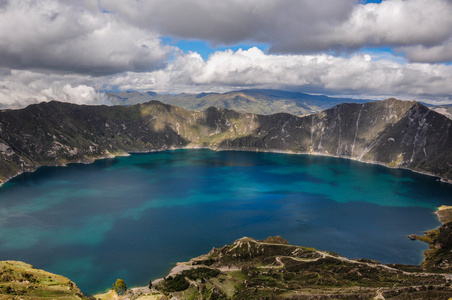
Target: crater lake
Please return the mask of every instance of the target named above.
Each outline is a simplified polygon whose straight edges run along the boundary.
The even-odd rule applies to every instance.
[[[421,233],[441,225],[434,213],[439,205],[452,205],[452,185],[439,182],[436,178],[402,170],[337,158],[302,155],[230,151],[213,151],[205,149],[186,149],[142,154],[99,160],[90,165],[74,164],[64,167],[41,167],[35,172],[20,175],[0,188],[0,260],[21,260],[42,269],[65,276],[72,280],[88,295],[109,289],[118,277],[124,279],[129,287],[147,285],[150,280],[165,276],[175,263],[209,252],[212,247],[220,247],[244,236],[262,239],[274,235],[281,235],[292,244],[332,251],[349,258],[366,258],[388,263],[419,264],[428,245],[421,242],[408,240],[407,235]]]

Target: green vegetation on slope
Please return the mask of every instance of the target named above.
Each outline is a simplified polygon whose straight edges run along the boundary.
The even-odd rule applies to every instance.
[[[94,295],[94,299],[133,299],[137,300],[200,299],[447,299],[452,297],[452,280],[450,267],[425,265],[424,267],[404,265],[383,265],[376,261],[365,259],[351,260],[330,252],[317,250],[312,248],[289,245],[282,237],[276,236],[260,241],[247,237],[242,238],[229,245],[212,249],[209,253],[193,259],[185,263],[179,263],[167,277],[155,281],[147,287],[127,290],[124,282],[118,279],[113,288],[122,295],[118,295],[112,290],[105,294]],[[21,262],[5,261],[0,263],[0,299],[85,299],[76,285],[64,277],[48,273]],[[437,241],[452,243],[450,234],[445,237],[437,237]]]
[[[421,266],[432,271],[441,272],[452,272],[452,206],[441,206],[437,212],[438,217],[443,224],[443,225],[436,229],[426,232],[424,236],[413,235],[409,237],[412,239],[417,239],[429,244],[429,249],[424,252],[425,259]]]
[[[417,267],[404,266],[390,267],[371,260],[351,260],[328,252],[286,244],[278,237],[259,241],[249,238],[242,238],[229,245],[213,250],[208,254],[195,258],[184,264],[183,271],[174,273],[154,285],[155,290],[159,291],[164,299],[244,299],[370,299],[376,297],[387,299],[446,299],[452,296],[450,281],[446,275],[428,273]],[[273,239],[277,243],[270,243]]]
[[[86,299],[74,282],[64,277],[33,268],[33,266],[22,262],[12,261],[0,261],[0,299],[59,299],[63,300],[76,299]]]

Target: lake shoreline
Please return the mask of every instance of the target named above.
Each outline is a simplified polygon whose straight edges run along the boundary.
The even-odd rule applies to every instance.
[[[123,278],[133,287],[147,284],[146,278],[158,278],[166,275],[173,262],[183,261],[245,235],[261,239],[269,235],[280,234],[297,245],[310,245],[318,249],[326,249],[354,259],[365,257],[386,263],[399,263],[418,265],[423,259],[422,254],[428,247],[422,243],[412,243],[405,237],[411,233],[418,233],[439,226],[433,211],[442,203],[450,205],[450,188],[434,180],[403,171],[394,172],[378,166],[356,164],[346,160],[299,155],[285,155],[247,151],[168,149],[172,151],[138,154],[122,158],[100,160],[90,165],[72,164],[65,168],[43,168],[19,178],[4,187],[3,201],[11,216],[4,224],[11,224],[11,230],[5,231],[4,240],[8,241],[6,233],[11,233],[4,257],[12,257],[67,276],[80,283],[84,291],[93,292],[89,282],[74,275],[68,259],[61,261],[68,262],[67,270],[48,263],[42,266],[38,260],[42,249],[38,243],[23,244],[13,230],[28,225],[16,222],[13,213],[18,212],[30,216],[31,224],[53,225],[53,229],[34,234],[36,226],[32,226],[29,241],[62,238],[51,247],[89,245],[96,246],[74,260],[72,264],[83,263],[87,268],[95,264],[84,258],[99,254],[90,250],[107,249],[116,244],[114,232],[128,232],[122,252],[139,242],[138,248],[151,250],[152,257],[168,256],[168,260],[161,263],[150,257],[142,271],[138,259],[130,258],[119,264],[118,270],[130,270],[130,278],[118,273],[115,277]],[[66,223],[70,215],[82,217],[89,226],[80,225],[63,227],[55,226],[62,220]],[[22,253],[19,258],[8,254],[13,247],[31,248],[33,254]],[[170,248],[161,253],[152,249],[165,242],[168,236]],[[354,237],[356,244],[340,243],[343,236]],[[178,226],[166,223],[174,217],[180,220]],[[68,232],[86,238],[78,240],[67,236]],[[320,231],[328,234],[325,240],[315,233]],[[440,189],[442,193],[428,192],[430,188]],[[167,226],[168,234],[162,234],[161,226]],[[95,262],[99,269],[108,261]],[[359,229],[363,225],[376,232]],[[149,268],[160,268],[147,275]],[[99,273],[101,283],[107,277]],[[106,286],[110,286],[113,279],[108,278]],[[14,199],[20,200],[16,205],[10,202]],[[229,224],[236,224],[232,233]],[[99,228],[94,233],[90,228]],[[400,216],[391,221],[393,215]]]
[[[196,268],[197,266],[195,262],[198,261],[205,261],[210,253],[193,258],[186,262],[177,262],[175,266],[171,269],[165,277],[152,280],[150,281],[153,287],[164,281],[164,279],[170,276],[174,277],[179,274],[191,268]],[[149,288],[149,286],[137,286],[129,289],[127,297],[138,297],[137,299],[142,296],[144,297],[150,294],[154,295],[165,296],[158,293],[160,292],[153,288]],[[444,205],[436,209],[435,213],[442,224],[441,226],[433,230],[429,231],[430,232],[437,230],[449,222],[452,222],[452,206]],[[103,293],[99,293],[94,295],[96,298],[103,299],[109,299],[112,294],[111,289]],[[420,266],[424,265],[429,256],[424,255],[424,261],[420,265]],[[416,236],[419,241],[427,242],[420,237]],[[227,271],[238,271],[241,269],[231,269]],[[120,297],[119,299],[130,299],[123,297],[125,298]],[[348,257],[344,259],[349,260]],[[429,233],[427,231],[426,235]],[[452,274],[450,276],[452,279]]]
[[[52,164],[40,165],[29,171],[22,171],[8,178],[4,181],[0,183],[0,188],[12,179],[24,173],[32,173],[41,167],[64,167],[71,164],[91,164],[98,160],[129,156],[135,154],[141,154],[161,152],[168,151],[198,149],[205,149],[213,151],[234,151],[271,153],[280,154],[315,156],[338,158],[374,165],[379,165],[391,169],[407,170],[415,173],[437,178],[440,182],[452,185],[452,180],[444,178],[430,172],[414,170],[406,167],[389,166],[383,162],[361,160],[357,158],[346,156],[334,155],[318,152],[296,152],[284,150],[253,148],[240,148],[242,149],[220,147],[188,146],[183,147],[168,147],[155,149],[127,151],[114,153],[110,153],[97,157],[91,157],[73,161],[62,164]]]
[[[418,240],[428,244],[430,248],[424,252],[424,260],[420,266],[442,270],[450,270],[452,266],[452,241],[449,239],[452,235],[452,206],[442,205],[435,212],[442,225],[437,228],[428,231],[422,236],[415,235],[415,234],[408,236],[411,240]]]

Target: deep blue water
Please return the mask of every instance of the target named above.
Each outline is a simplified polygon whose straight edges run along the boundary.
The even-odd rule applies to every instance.
[[[350,258],[370,258],[386,263],[419,264],[427,245],[407,238],[410,233],[418,234],[441,225],[434,214],[436,207],[444,204],[452,205],[452,186],[439,182],[434,178],[403,170],[398,170],[336,158],[296,155],[247,152],[216,152],[208,150],[178,150],[101,160],[89,165],[74,164],[67,167],[44,167],[31,174],[23,174],[0,188],[0,260],[8,259],[25,261],[41,268],[69,277],[87,294],[107,290],[118,277],[124,279],[129,286],[146,285],[150,280],[166,275],[175,262],[187,260],[245,236],[263,239],[271,235],[281,235],[293,244],[333,251]]]

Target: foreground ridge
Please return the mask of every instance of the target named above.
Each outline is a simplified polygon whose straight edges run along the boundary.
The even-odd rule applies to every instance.
[[[452,182],[452,120],[427,108],[420,103],[390,99],[360,104],[344,103],[319,113],[301,117],[283,113],[268,115],[245,114],[226,109],[210,108],[204,111],[190,111],[155,101],[131,106],[83,106],[55,101],[33,105],[20,110],[0,110],[0,184],[23,172],[33,171],[40,166],[57,166],[72,163],[87,163],[97,159],[136,152],[145,152],[184,148],[207,148],[218,150],[269,151],[334,156],[381,164],[390,167],[404,168],[440,177],[444,181]]]
[[[1,261],[0,299],[116,299],[129,300],[210,299],[447,299],[452,296],[452,274],[445,271],[441,273],[434,273],[419,266],[399,265],[383,265],[376,261],[365,259],[352,260],[331,252],[317,250],[313,248],[289,245],[282,237],[276,236],[260,241],[248,237],[244,237],[220,248],[214,248],[207,254],[194,258],[187,262],[177,264],[165,278],[155,280],[147,287],[133,288],[120,297],[112,291],[90,297],[84,296],[73,282],[61,276],[35,269],[30,265],[21,262]]]
[[[278,236],[261,241],[246,237],[236,240],[233,244],[213,249],[207,254],[193,259],[185,263],[179,263],[165,278],[154,281],[150,290],[131,290],[125,299],[139,299],[152,294],[159,299],[406,299],[446,299],[452,296],[451,275],[446,273],[435,273],[427,272],[420,267],[401,265],[383,265],[376,261],[364,259],[352,260],[327,251],[321,251],[311,248],[290,245],[282,238]]]
[[[100,294],[90,297],[83,295],[74,283],[64,277],[35,269],[30,265],[21,262],[5,261],[0,262],[0,299],[94,299],[98,300],[117,299],[127,300],[212,299],[447,299],[452,297],[451,238],[452,207],[442,206],[438,211],[438,218],[445,224],[438,229],[427,233],[425,237],[410,236],[429,242],[432,246],[426,253],[426,259],[421,266],[391,264],[386,266],[374,260],[364,259],[349,259],[328,251],[320,251],[313,248],[291,245],[283,238],[279,236],[270,237],[261,241],[248,237],[240,238],[230,245],[212,249],[209,253],[176,265],[165,278],[155,280],[146,287],[133,288],[120,297],[112,290],[104,294]]]

